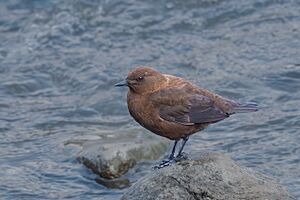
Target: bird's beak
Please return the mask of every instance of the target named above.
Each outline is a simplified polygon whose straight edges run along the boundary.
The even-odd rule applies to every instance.
[[[123,80],[123,81],[116,84],[115,83],[115,87],[128,86],[128,84],[127,80]]]

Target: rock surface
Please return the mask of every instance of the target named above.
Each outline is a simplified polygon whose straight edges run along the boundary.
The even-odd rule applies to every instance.
[[[120,177],[126,173],[129,169],[136,165],[137,162],[143,160],[156,160],[160,158],[166,151],[169,145],[169,141],[165,140],[160,137],[151,134],[141,133],[134,133],[130,134],[127,134],[117,138],[104,138],[97,140],[86,141],[82,146],[82,149],[77,158],[81,162],[95,173],[106,179],[115,179]]]
[[[182,161],[173,165],[156,171],[140,180],[134,185],[123,195],[122,200],[139,200],[170,199],[191,200],[195,199],[200,200],[225,200],[238,199],[251,200],[255,199],[268,200],[289,200],[293,198],[287,191],[272,179],[246,168],[236,165],[231,159],[224,155],[215,153],[205,153],[196,159],[183,161]]]

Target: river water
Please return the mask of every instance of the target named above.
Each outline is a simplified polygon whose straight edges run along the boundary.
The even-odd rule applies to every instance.
[[[0,195],[1,199],[118,199],[125,190],[109,189],[96,183],[94,175],[75,159],[79,149],[65,144],[74,139],[92,138],[100,134],[136,130],[150,134],[130,118],[126,106],[126,89],[117,89],[112,86],[126,76],[127,72],[135,66],[142,65],[152,66],[163,72],[183,77],[202,87],[207,88],[227,97],[242,101],[257,101],[261,109],[256,113],[237,115],[211,126],[207,130],[192,137],[185,151],[194,153],[204,150],[225,153],[241,164],[273,177],[288,189],[295,197],[300,198],[300,3],[296,0],[186,0],[141,1],[133,0],[76,0],[72,1],[52,0],[0,0]],[[144,168],[150,168],[153,163]]]

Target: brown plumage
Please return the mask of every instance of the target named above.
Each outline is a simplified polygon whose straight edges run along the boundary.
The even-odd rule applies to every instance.
[[[187,81],[181,78],[170,75],[162,74],[155,70],[147,67],[139,67],[130,72],[124,83],[118,84],[115,86],[129,86],[127,98],[128,108],[131,115],[139,124],[156,134],[176,141],[175,142],[172,152],[168,160],[160,164],[159,167],[163,167],[171,161],[178,159],[182,156],[182,150],[189,136],[192,134],[202,130],[210,124],[215,123],[224,119],[237,112],[242,112],[257,111],[257,105],[253,103],[240,104],[232,100],[227,99],[202,88],[198,87]],[[176,145],[181,138],[184,142],[176,158],[174,156]]]

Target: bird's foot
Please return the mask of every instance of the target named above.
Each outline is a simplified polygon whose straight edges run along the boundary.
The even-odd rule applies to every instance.
[[[175,162],[178,162],[183,160],[187,160],[188,158],[188,154],[184,152],[182,152],[182,153],[178,155],[174,158]]]
[[[175,158],[170,158],[172,159],[168,158],[161,161],[161,162],[153,167],[155,169],[159,169],[169,166],[175,162]]]

